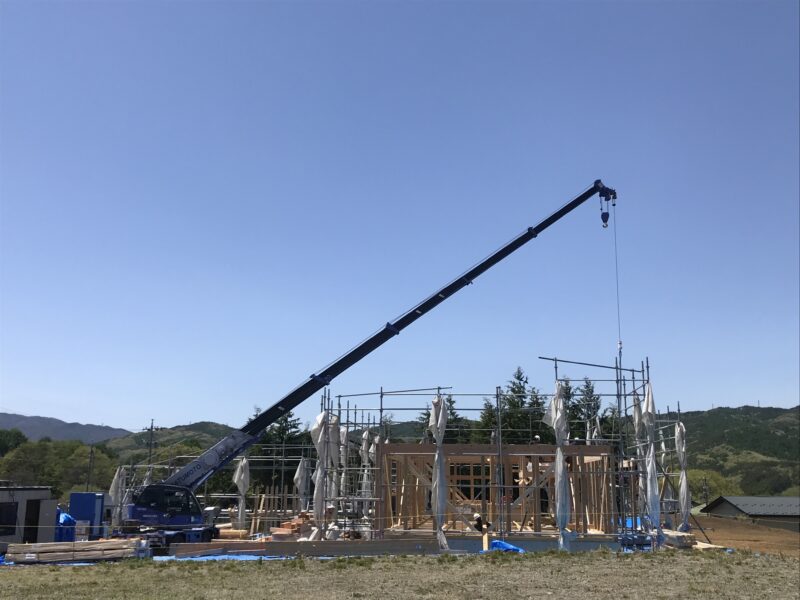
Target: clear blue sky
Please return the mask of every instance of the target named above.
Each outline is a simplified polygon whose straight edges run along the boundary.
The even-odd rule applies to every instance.
[[[268,406],[323,365],[601,177],[617,191],[624,354],[633,363],[649,355],[658,408],[798,404],[799,285],[798,4],[795,0],[756,2],[323,2],[28,2],[1,0],[0,13],[0,410],[132,428],[212,419],[240,427],[255,405]],[[591,201],[335,381],[333,394],[402,387],[453,386],[464,392],[492,391],[521,364],[535,384],[550,392],[553,374],[539,354],[603,363],[613,360],[617,338],[612,231],[601,229],[597,201]],[[319,404],[311,399],[297,412],[310,420]]]

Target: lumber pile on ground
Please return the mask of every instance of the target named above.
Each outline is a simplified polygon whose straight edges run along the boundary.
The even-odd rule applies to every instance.
[[[299,516],[289,521],[281,522],[280,527],[271,527],[269,533],[273,541],[280,541],[289,540],[300,536],[304,536],[309,534],[311,530],[308,513],[300,513]]]
[[[137,538],[130,539],[86,541],[78,542],[65,542],[22,544],[9,544],[5,561],[17,564],[70,562],[90,562],[149,556],[148,542]]]
[[[676,530],[664,529],[662,531],[664,538],[664,543],[670,547],[680,549],[691,549],[698,543],[694,535],[690,533],[682,532]]]
[[[225,529],[219,528],[219,538],[227,540],[244,540],[248,539],[248,530],[244,529],[233,529],[229,528]]]
[[[204,543],[188,543],[170,544],[169,554],[176,557],[193,557],[217,555],[226,555],[230,556],[243,555],[278,556],[362,556],[403,555],[427,555],[439,553],[438,541],[432,537],[420,539],[372,540],[344,541],[251,541],[216,540]]]

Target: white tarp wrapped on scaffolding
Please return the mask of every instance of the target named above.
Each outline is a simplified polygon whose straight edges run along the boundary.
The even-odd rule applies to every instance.
[[[362,498],[368,498],[372,497],[372,473],[370,461],[371,460],[370,443],[370,433],[369,429],[365,429],[362,434],[361,443],[359,450],[359,454],[361,461],[361,478],[359,490],[359,496]],[[371,503],[365,499],[362,504],[362,510],[364,514],[367,514]]]
[[[294,475],[293,480],[296,488],[300,503],[300,510],[307,510],[309,502],[309,470],[308,459],[304,457],[301,457],[296,471]]]
[[[116,527],[120,526],[125,518],[124,512],[127,488],[126,481],[127,471],[125,467],[120,466],[116,470],[115,474],[110,485],[109,494],[113,508],[112,517],[112,527]]]
[[[332,514],[328,516],[335,521],[335,501],[326,505],[326,498],[338,498],[338,488],[336,475],[339,453],[339,439],[340,435],[338,419],[335,415],[330,415],[326,410],[316,417],[315,422],[310,431],[312,442],[317,452],[317,462],[313,477],[314,484],[313,501],[313,514],[316,527],[312,532],[310,539],[315,541],[321,539],[326,517],[326,509],[330,507]]]
[[[339,456],[340,472],[338,480],[339,484],[338,485],[339,496],[342,497],[349,496],[348,475],[347,467],[349,450],[348,443],[348,439],[349,431],[348,426],[341,426],[339,429]]]
[[[679,493],[679,506],[681,517],[681,523],[678,528],[681,531],[689,531],[689,520],[691,512],[691,498],[688,485],[687,474],[686,433],[684,424],[680,421],[675,424],[675,438],[676,452],[680,470]]]
[[[569,549],[567,528],[571,515],[571,496],[569,476],[563,449],[569,438],[569,431],[562,393],[562,385],[558,381],[555,394],[543,419],[545,423],[554,429],[557,447],[555,462],[555,517],[556,525],[559,531],[559,548],[565,551]]]
[[[443,442],[447,421],[447,410],[441,397],[437,396],[432,402],[429,424],[429,428],[436,444],[432,476],[431,500],[437,539],[440,549],[449,549],[446,537],[443,530],[448,499],[448,492],[446,484],[446,471],[447,467],[443,449]]]
[[[660,534],[660,503],[656,459],[656,413],[651,383],[647,382],[645,402],[642,416],[647,437],[647,454],[646,458],[647,484],[647,514],[650,529]]]
[[[638,492],[636,505],[640,518],[646,513],[647,500],[646,457],[646,436],[642,411],[642,403],[638,394],[634,393],[633,398],[633,418],[636,456]],[[632,525],[636,528],[636,523]]]
[[[233,483],[237,486],[239,498],[238,499],[238,512],[236,524],[238,529],[244,529],[246,524],[245,522],[246,514],[246,494],[250,484],[249,464],[247,458],[243,456],[238,463],[233,476]]]

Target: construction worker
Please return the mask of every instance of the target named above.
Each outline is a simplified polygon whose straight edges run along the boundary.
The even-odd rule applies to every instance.
[[[475,521],[475,525],[476,530],[480,533],[484,533],[486,531],[491,527],[491,523],[484,523],[480,514],[475,512],[474,517]],[[484,529],[485,526],[485,531]]]

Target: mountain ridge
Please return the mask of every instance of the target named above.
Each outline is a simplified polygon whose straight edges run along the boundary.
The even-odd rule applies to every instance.
[[[0,412],[0,430],[19,429],[30,441],[37,441],[43,438],[48,438],[59,441],[74,440],[89,444],[96,443],[129,435],[131,432],[125,429],[102,425],[86,424],[75,422],[68,422],[51,417],[19,415],[21,414]]]

